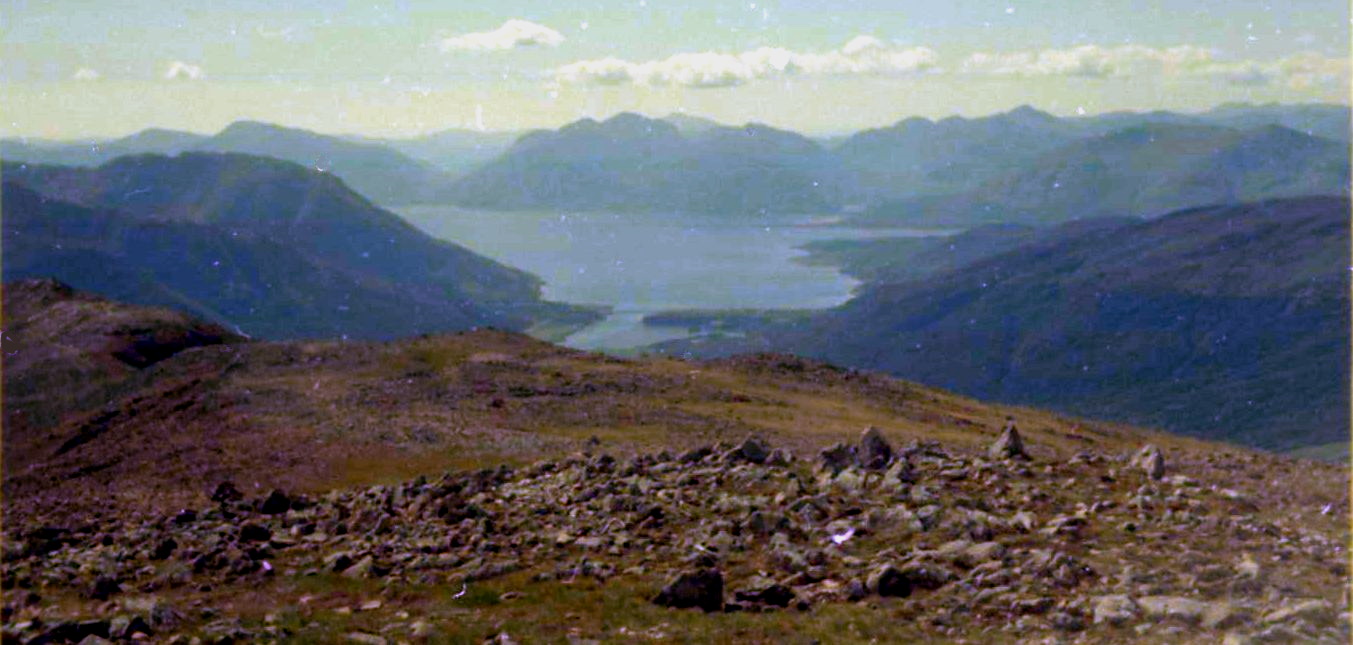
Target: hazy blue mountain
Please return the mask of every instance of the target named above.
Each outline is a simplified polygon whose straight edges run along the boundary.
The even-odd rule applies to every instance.
[[[140,304],[176,306],[267,338],[337,336],[384,338],[481,326],[522,329],[542,320],[579,314],[570,308],[539,301],[539,279],[426,235],[352,191],[333,175],[279,160],[236,154],[184,153],[176,157],[145,155],[120,158],[95,169],[15,164],[4,165],[5,278],[51,277],[80,288]]]
[[[1224,126],[1246,129],[1272,125],[1278,125],[1314,136],[1344,142],[1350,141],[1350,107],[1346,105],[1326,104],[1297,104],[1293,105],[1273,104],[1256,105],[1243,103],[1226,103],[1199,115],[1202,120]]]
[[[662,118],[662,120],[674,126],[684,134],[701,134],[716,128],[728,127],[712,119],[684,113],[674,113]]]
[[[962,193],[1031,162],[1043,153],[1075,139],[1077,135],[1062,119],[1026,106],[1005,113],[973,119],[954,116],[936,121],[918,117],[906,119],[886,128],[861,131],[841,142],[833,150],[857,181],[863,197]]]
[[[1027,106],[982,118],[951,117],[937,121],[911,117],[889,127],[862,131],[837,143],[832,147],[859,182],[858,198],[867,201],[891,198],[917,198],[978,192],[989,182],[1039,162],[1042,156],[1070,143],[1131,129],[1176,126],[1217,126],[1246,130],[1278,125],[1316,137],[1339,141],[1349,140],[1349,106],[1322,104],[1278,105],[1226,104],[1199,114],[1184,114],[1166,111],[1135,112],[1123,111],[1080,117],[1059,118]]]
[[[866,221],[934,225],[970,226],[990,222],[1055,222],[1078,218],[1109,216],[1155,216],[1175,210],[1198,206],[1314,194],[1346,194],[1350,163],[1346,144],[1310,136],[1278,125],[1245,130],[1206,125],[1179,125],[1158,123],[1133,127],[1064,144],[963,195],[900,199],[881,203],[860,218]]]
[[[124,138],[104,142],[58,143],[10,139],[0,142],[0,154],[7,161],[76,166],[97,166],[121,156],[148,153],[172,155],[187,151],[234,152],[282,159],[335,174],[364,196],[378,203],[395,205],[439,201],[450,183],[450,177],[429,163],[415,160],[389,147],[252,121],[239,121],[211,136],[159,129],[148,129]],[[487,151],[480,160],[490,158],[497,151]]]
[[[187,132],[155,128],[150,128],[119,139],[76,142],[56,142],[37,139],[20,139],[14,138],[0,140],[0,157],[7,161],[17,160],[33,163],[84,166],[99,165],[117,157],[131,154],[154,153],[171,155],[190,149],[206,140],[208,136]]]
[[[411,158],[428,164],[444,172],[455,175],[462,174],[499,156],[520,136],[520,132],[501,131],[485,132],[468,129],[450,129],[422,136],[403,138],[385,138],[347,137],[353,141],[384,146],[397,151]]]
[[[978,397],[1049,407],[1096,418],[1122,420],[1279,450],[1348,440],[1349,318],[1349,199],[1336,197],[1305,197],[1186,210],[1146,221],[1075,222],[1042,231],[1029,243],[923,279],[865,284],[851,301],[797,326],[764,329],[749,339],[671,344],[670,350],[708,354],[767,349],[799,353],[846,366],[879,370]]]
[[[503,156],[457,180],[454,192],[456,201],[467,206],[507,210],[545,208],[674,212],[782,213],[821,212],[835,207],[834,189],[829,184],[840,179],[831,154],[801,135],[760,125],[713,128],[687,136],[667,121],[624,113],[601,122],[585,118],[555,131],[535,131],[522,136]]]
[[[351,188],[374,202],[382,204],[405,204],[438,201],[450,182],[450,177],[426,163],[417,161],[385,146],[356,142],[304,130],[250,121],[234,122],[219,133],[195,146],[195,150],[240,153],[277,158],[332,173],[345,181]]]

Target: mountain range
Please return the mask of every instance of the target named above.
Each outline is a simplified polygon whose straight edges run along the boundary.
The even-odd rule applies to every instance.
[[[5,278],[52,277],[80,288],[139,304],[174,306],[253,335],[268,338],[324,337],[387,338],[480,326],[522,329],[543,321],[590,320],[592,313],[539,300],[540,279],[486,259],[454,244],[430,238],[394,214],[376,207],[333,175],[275,159],[237,154],[186,152],[174,157],[147,155],[122,157],[95,168],[4,164]]]
[[[126,154],[205,150],[270,156],[335,173],[359,193],[380,204],[444,203],[498,210],[543,208],[634,211],[780,214],[848,212],[862,224],[973,226],[999,221],[1051,222],[1101,215],[1149,216],[1219,201],[1347,192],[1349,114],[1347,106],[1226,104],[1202,113],[1129,112],[1062,118],[1025,106],[987,117],[907,118],[893,125],[821,141],[755,123],[735,128],[685,113],[654,120],[626,112],[600,122],[587,118],[560,128],[523,133],[452,130],[403,139],[331,136],[250,121],[236,122],[213,136],[154,129],[116,140],[66,143],[9,139],[0,141],[0,156],[11,161],[92,167]],[[1092,196],[1109,183],[1119,194],[1101,202]]]
[[[1188,207],[1314,194],[1347,194],[1350,156],[1347,143],[1318,138],[1276,124],[1243,131],[1219,126],[1157,123],[1130,127],[1074,141],[1037,154],[959,194],[907,198],[881,202],[859,217],[858,221],[898,225],[970,225],[983,222],[1057,222],[1077,218],[1112,216],[1155,216]]]
[[[1347,447],[1349,319],[1349,200],[1341,197],[1304,197],[1191,209],[1148,220],[1083,220],[1029,233],[1016,229],[998,234],[980,229],[957,239],[931,241],[929,249],[894,247],[893,267],[879,258],[878,242],[832,251],[848,258],[857,250],[866,282],[846,304],[794,324],[749,329],[747,337],[673,342],[664,350],[705,356],[747,351],[788,351],[858,368],[876,369],[979,397],[1048,407],[1097,418],[1113,419],[1278,450],[1315,446]],[[951,246],[978,251],[953,263]]]
[[[821,212],[834,206],[833,188],[841,181],[831,163],[829,153],[814,142],[798,134],[754,124],[739,128],[712,126],[686,133],[667,121],[626,113],[599,122],[587,118],[554,131],[536,131],[523,135],[502,156],[458,179],[452,189],[453,199],[466,206],[496,209],[527,209],[550,208],[586,210],[759,213],[774,212]]]
[[[828,145],[759,124],[735,128],[679,114],[660,120],[624,113],[601,122],[586,119],[553,131],[536,131],[523,136],[499,158],[462,176],[450,190],[450,199],[471,207],[503,210],[543,208],[675,212],[681,211],[773,214],[850,212],[852,222],[869,225],[970,227],[995,222],[1043,223],[1098,216],[1154,216],[1193,206],[1311,194],[1340,194],[1348,192],[1347,132],[1336,129],[1337,115],[1349,116],[1344,106],[1230,106],[1192,116],[1166,112],[1104,114],[1093,117],[1060,118],[1026,106],[984,118],[908,119],[887,128],[864,131]]]
[[[9,161],[90,167],[101,165],[120,156],[149,153],[172,155],[187,151],[228,152],[271,157],[292,162],[336,175],[360,194],[377,203],[394,205],[444,201],[443,193],[451,178],[431,164],[413,159],[396,150],[379,144],[348,140],[298,129],[251,121],[238,121],[212,136],[152,128],[114,141],[59,144],[8,139],[0,142],[0,156]]]

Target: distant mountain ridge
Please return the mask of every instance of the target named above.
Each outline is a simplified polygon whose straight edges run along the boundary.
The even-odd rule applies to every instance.
[[[839,200],[833,193],[840,176],[830,154],[819,145],[798,134],[756,124],[740,128],[712,127],[687,135],[670,122],[624,112],[601,122],[583,118],[556,131],[535,131],[526,134],[496,160],[459,179],[453,188],[454,200],[466,206],[499,209],[559,208],[585,210],[758,213],[777,212],[819,212],[834,209]]]
[[[269,338],[332,337],[391,338],[413,334],[488,326],[520,330],[544,319],[588,316],[573,308],[539,300],[539,279],[422,233],[394,214],[379,209],[331,175],[274,159],[237,154],[183,153],[176,157],[149,155],[123,157],[95,169],[4,164],[5,278],[53,277],[74,286],[138,304],[176,306],[209,319],[232,324],[250,334]]]
[[[452,175],[462,174],[497,157],[522,134],[514,131],[482,131],[466,129],[450,129],[421,136],[400,138],[344,137],[348,140],[387,147]]]
[[[393,149],[377,144],[352,141],[299,129],[252,121],[238,121],[212,136],[152,128],[106,143],[51,144],[30,143],[14,140],[0,141],[0,155],[7,161],[76,166],[98,166],[121,156],[151,153],[171,155],[192,151],[244,153],[289,161],[337,175],[360,194],[380,204],[401,204],[443,201],[442,193],[450,183],[450,177],[430,164],[412,159]]]
[[[1307,195],[1337,195],[1349,193],[1349,146],[1273,124],[1245,131],[1214,125],[1155,123],[1134,126],[1075,140],[1037,154],[1033,158],[962,193],[881,201],[858,219],[904,225],[944,225],[967,226],[991,222],[1046,223],[1102,216],[1157,216],[1183,208]]]
[[[522,133],[454,130],[403,139],[338,137],[244,120],[212,136],[153,129],[114,141],[65,144],[9,139],[0,142],[0,156],[12,160],[69,165],[98,165],[119,156],[144,152],[171,154],[195,149],[266,155],[333,172],[360,193],[380,204],[447,203],[486,209],[603,209],[656,212],[799,213],[869,212],[866,221],[972,226],[1001,221],[1047,222],[1099,215],[1137,216],[1232,200],[1347,192],[1334,180],[1348,165],[1349,107],[1341,105],[1223,105],[1202,113],[1120,112],[1061,118],[1027,106],[983,117],[913,118],[823,142],[760,124],[729,126],[681,112],[657,120],[625,112],[600,122],[587,118],[559,128]],[[1141,131],[1212,133],[1214,147],[1240,146],[1231,157],[1218,153],[1214,170],[1181,167],[1169,158],[1180,150],[1146,147],[1131,162],[1154,168],[1150,185],[1125,177],[1089,148]],[[1086,197],[1092,182],[1110,183],[1115,191],[1144,194],[1138,205],[1120,196],[1085,211]],[[1053,167],[1074,182],[1046,182]],[[1236,132],[1268,133],[1245,144]],[[1200,146],[1184,155],[1199,158]],[[1262,168],[1263,159],[1279,160]]]

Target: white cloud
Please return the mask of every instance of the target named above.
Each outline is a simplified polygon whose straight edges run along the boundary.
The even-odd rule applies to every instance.
[[[72,74],[72,79],[79,81],[92,81],[97,80],[102,76],[98,71],[91,68],[81,67]]]
[[[494,31],[470,33],[443,39],[437,45],[444,52],[459,50],[468,51],[494,51],[514,49],[518,47],[537,46],[556,47],[566,39],[558,31],[542,25],[519,19],[509,19]]]
[[[919,73],[934,68],[938,61],[938,54],[926,47],[899,48],[869,36],[857,36],[839,49],[821,53],[797,52],[782,48],[764,47],[739,53],[700,52],[680,53],[662,60],[636,62],[613,58],[580,61],[557,68],[555,76],[560,82],[576,84],[674,86],[705,88],[737,86],[757,80],[798,75],[812,76],[851,75],[895,75]]]
[[[199,80],[205,77],[205,72],[202,67],[181,61],[172,61],[164,73],[163,78],[167,80]]]
[[[1303,89],[1319,86],[1347,87],[1349,81],[1350,71],[1350,59],[1341,57],[1337,58],[1326,57],[1314,52],[1306,52],[1279,60],[1272,64],[1274,69],[1272,75],[1286,83],[1290,88]]]
[[[1236,85],[1265,85],[1280,81],[1296,89],[1347,82],[1350,61],[1340,58],[1330,58],[1309,52],[1266,61],[1225,59],[1212,50],[1192,45],[1158,48],[1136,45],[1112,46],[1085,45],[1073,48],[1001,53],[973,53],[966,58],[958,69],[964,73],[1004,76],[1075,76],[1097,78],[1139,76],[1188,76],[1217,78]]]
[[[1031,76],[1075,76],[1101,78],[1111,76],[1124,76],[1148,73],[1179,73],[1210,64],[1214,60],[1211,50],[1191,45],[1157,48],[1139,45],[1126,45],[1107,47],[1096,45],[1085,45],[1072,48],[1002,53],[973,53],[959,66],[961,71],[981,74]]]

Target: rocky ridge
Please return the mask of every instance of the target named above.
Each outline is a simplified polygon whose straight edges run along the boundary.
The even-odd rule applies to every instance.
[[[4,526],[5,639],[23,643],[102,642],[106,639],[212,643],[331,638],[321,617],[361,613],[375,617],[381,628],[340,634],[355,643],[435,641],[459,627],[444,611],[465,596],[510,584],[493,602],[524,602],[522,597],[585,582],[614,594],[641,593],[646,602],[699,612],[808,614],[848,605],[887,613],[896,637],[948,641],[1346,642],[1349,638],[1346,551],[1337,535],[1275,517],[1261,497],[1266,475],[1259,458],[1239,453],[1173,459],[1152,445],[1123,455],[1091,450],[1055,459],[1022,442],[1012,421],[989,451],[919,440],[896,448],[879,429],[868,428],[857,443],[837,443],[812,456],[798,456],[755,437],[693,448],[613,456],[596,440],[569,457],[309,495],[282,492],[246,496],[228,481],[214,488],[208,506],[91,525],[45,526],[39,516]],[[261,620],[208,605],[212,590],[247,587],[275,593],[305,579],[358,584],[371,598],[312,594],[299,598],[305,620],[287,624],[271,612]],[[618,614],[605,627],[568,631],[572,642],[670,638],[672,628],[631,626]],[[401,589],[459,588],[442,603],[401,605]],[[495,626],[481,637],[514,642]]]

